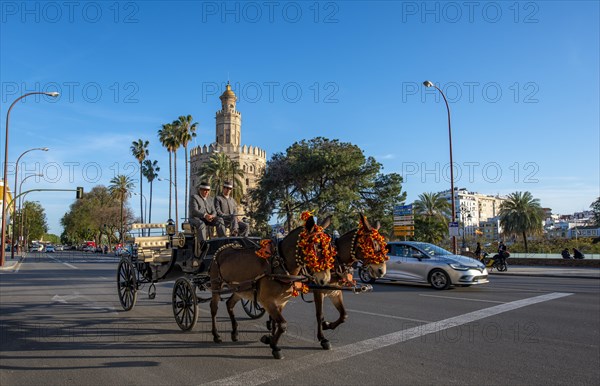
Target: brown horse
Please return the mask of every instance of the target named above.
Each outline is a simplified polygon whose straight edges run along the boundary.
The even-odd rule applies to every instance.
[[[212,319],[212,332],[214,342],[218,343],[222,341],[216,327],[216,316],[222,288],[225,284],[233,293],[226,303],[227,309],[232,324],[231,341],[238,341],[238,325],[233,310],[236,303],[242,298],[257,301],[264,307],[273,321],[270,337],[266,335],[261,338],[262,343],[269,344],[272,349],[272,355],[277,359],[283,358],[281,350],[277,345],[281,335],[287,330],[287,323],[282,314],[283,309],[294,293],[294,283],[303,268],[305,258],[302,248],[298,247],[302,231],[306,230],[313,240],[327,235],[323,232],[323,228],[315,226],[314,218],[310,216],[304,227],[300,227],[290,232],[280,243],[278,257],[270,261],[256,256],[256,249],[229,245],[222,248],[215,253],[210,269],[211,286],[213,293],[210,306]],[[309,272],[312,281],[319,285],[326,285],[330,279],[329,268],[319,272]],[[322,251],[322,243],[314,242],[307,247],[314,249],[319,260],[332,251]]]
[[[376,253],[386,253],[382,244],[374,237],[372,232],[379,229],[379,223],[376,228],[372,228],[366,218],[360,213],[360,227],[366,230],[364,239],[358,240],[357,235],[358,229],[351,230],[338,238],[335,242],[338,251],[335,263],[335,270],[332,274],[330,285],[336,287],[340,287],[347,286],[350,279],[351,281],[352,266],[355,262],[359,262],[369,269],[369,274],[374,278],[379,278],[384,276],[386,272],[386,267],[385,262],[376,263],[368,258],[361,247],[360,243],[366,243],[372,245],[372,250]],[[315,304],[318,330],[317,336],[322,347],[327,350],[331,348],[330,342],[324,337],[323,330],[331,329],[335,329],[347,319],[347,314],[344,306],[343,297],[343,291],[340,289],[312,289]],[[328,297],[340,315],[337,320],[333,322],[328,322],[324,320],[323,311],[323,305],[325,297]]]

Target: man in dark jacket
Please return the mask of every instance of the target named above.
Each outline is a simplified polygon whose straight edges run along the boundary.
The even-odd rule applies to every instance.
[[[214,200],[209,196],[211,188],[209,184],[205,182],[202,182],[197,186],[198,194],[192,195],[189,206],[190,222],[197,230],[197,236],[199,241],[203,241],[207,239],[207,227],[212,226],[217,227],[217,233],[220,234],[225,232],[225,228],[223,219],[219,217],[214,206]]]
[[[230,228],[230,235],[233,236],[239,235],[247,238],[249,230],[248,224],[238,219],[237,204],[235,200],[231,195],[233,188],[233,184],[230,182],[224,182],[221,195],[217,196],[214,202],[217,215],[223,219],[225,226],[222,234],[219,234],[220,237],[224,237],[226,228]],[[217,228],[218,232],[219,228]]]

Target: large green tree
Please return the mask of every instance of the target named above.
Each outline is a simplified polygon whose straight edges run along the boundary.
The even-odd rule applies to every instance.
[[[313,139],[296,142],[283,153],[275,153],[267,163],[266,169],[259,181],[258,187],[252,191],[252,198],[256,205],[254,215],[257,220],[267,222],[274,212],[281,219],[285,220],[287,228],[291,229],[302,211],[313,210],[320,216],[332,214],[334,226],[343,231],[356,226],[358,212],[363,212],[373,220],[381,220],[384,231],[391,233],[393,218],[393,206],[405,201],[405,193],[401,192],[402,177],[394,173],[385,175],[381,173],[381,165],[371,157],[366,157],[358,146],[348,143],[318,137]]]
[[[525,250],[528,253],[527,234],[540,234],[543,230],[543,212],[540,205],[539,200],[534,198],[530,192],[515,192],[508,195],[507,199],[500,205],[499,218],[500,216],[500,224],[505,234],[522,234]]]
[[[232,182],[234,187],[232,194],[232,196],[236,201],[240,202],[243,194],[243,181],[244,173],[239,166],[239,163],[230,159],[230,157],[223,153],[214,153],[210,156],[209,160],[200,167],[197,173],[201,180],[206,181],[210,184],[212,189],[217,193],[222,188],[223,182],[228,181]]]
[[[48,232],[48,228],[45,211],[41,205],[37,202],[25,201],[20,212],[15,219],[15,224],[20,224],[23,220],[23,232],[24,240],[39,240]],[[20,227],[19,230],[15,229],[17,238],[20,238]]]
[[[138,141],[133,141],[130,149],[133,156],[135,157],[139,164],[139,173],[140,205],[140,212],[141,222],[144,222],[143,197],[143,187],[142,178],[143,174],[142,165],[143,162],[149,154],[148,148],[149,144],[149,141],[145,141],[141,139],[136,140]]]
[[[448,233],[448,221],[451,216],[451,206],[441,193],[424,193],[420,194],[413,204],[413,209],[415,217],[415,239],[418,240],[438,244],[445,238]]]
[[[187,219],[189,187],[188,149],[188,143],[196,136],[197,122],[192,123],[193,119],[191,115],[181,116],[174,123],[177,128],[177,134],[179,142],[184,149],[185,157],[185,198],[184,202],[185,218]]]
[[[148,159],[143,162],[142,167],[142,173],[147,179],[150,186],[149,201],[148,218],[148,222],[151,223],[152,204],[153,192],[153,183],[154,179],[158,178],[158,172],[160,171],[160,167],[158,165],[158,161],[154,160],[154,161]]]
[[[118,199],[120,203],[120,235],[119,239],[122,244],[124,241],[124,234],[125,230],[124,221],[124,208],[126,200],[131,197],[131,193],[134,187],[133,182],[130,177],[123,175],[118,175],[110,180],[109,190],[111,194],[114,198]]]
[[[121,231],[120,214],[120,200],[114,195],[110,191],[106,186],[99,185],[92,188],[89,193],[85,193],[83,198],[72,203],[68,211],[61,220],[61,224],[63,227],[62,242],[66,244],[78,244],[84,241],[93,239],[98,245],[103,239],[104,234],[110,246],[120,238],[116,236]],[[133,221],[133,213],[128,207],[124,207],[124,214],[125,222]]]

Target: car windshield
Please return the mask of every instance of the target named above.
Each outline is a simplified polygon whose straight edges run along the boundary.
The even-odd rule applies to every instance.
[[[443,256],[452,255],[452,253],[442,248],[432,244],[426,243],[416,243],[416,246],[425,252],[430,256]]]

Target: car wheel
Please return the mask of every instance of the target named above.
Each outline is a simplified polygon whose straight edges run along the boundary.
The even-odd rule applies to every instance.
[[[376,279],[371,277],[371,276],[368,271],[368,270],[369,269],[362,266],[360,267],[359,268],[359,277],[363,283],[366,283],[371,284],[375,283]]]
[[[437,290],[445,290],[450,286],[451,282],[449,277],[447,273],[440,269],[434,269],[429,275],[429,281],[432,287]]]

